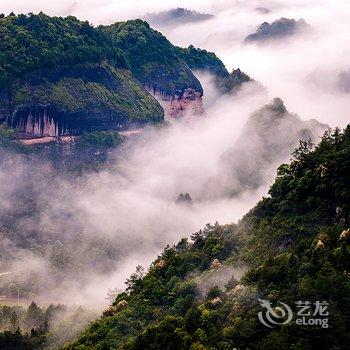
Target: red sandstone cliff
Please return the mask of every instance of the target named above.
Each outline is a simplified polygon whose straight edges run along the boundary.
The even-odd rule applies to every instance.
[[[180,93],[172,95],[163,92],[148,85],[146,85],[145,88],[152,96],[156,98],[164,110],[165,116],[166,118],[170,118],[179,117],[186,115],[199,115],[203,112],[203,108],[202,93],[199,91],[197,91],[193,88],[186,88],[180,95]]]

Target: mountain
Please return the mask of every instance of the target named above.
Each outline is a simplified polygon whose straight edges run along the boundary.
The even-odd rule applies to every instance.
[[[198,60],[210,61],[210,65],[219,67],[220,73],[228,82],[231,78],[223,64],[214,54],[194,48],[182,49],[173,45],[160,33],[152,29],[147,22],[140,20],[120,22],[107,26],[92,27],[88,22],[82,22],[71,16],[65,18],[48,16],[41,13],[37,15],[10,15],[0,19],[0,47],[2,54],[0,58],[0,121],[5,121],[23,137],[78,135],[87,132],[106,130],[122,130],[150,123],[158,123],[163,121],[164,115],[174,117],[188,112],[197,114],[202,112],[202,100],[203,90],[199,81],[193,74],[191,69],[199,69]],[[236,84],[229,82],[229,86]]]
[[[273,177],[273,172],[281,162],[285,162],[288,156],[298,145],[300,141],[311,141],[318,144],[320,136],[330,127],[315,120],[303,121],[296,115],[288,112],[283,102],[280,98],[275,98],[271,103],[264,106],[252,113],[243,128],[240,135],[231,148],[227,150],[221,159],[221,168],[224,170],[219,182],[217,179],[209,180],[206,184],[209,193],[216,193],[217,197],[229,194],[233,196],[240,194],[246,191],[256,190],[265,184],[266,180]]]
[[[143,124],[149,122],[160,122],[163,118],[163,112],[157,101],[150,96],[130,73],[126,62],[120,50],[113,44],[113,40],[99,30],[92,27],[86,22],[82,22],[72,17],[63,18],[49,17],[41,13],[37,15],[28,15],[10,16],[0,19],[1,50],[0,79],[0,117],[22,134],[37,135],[47,135],[78,134],[87,131],[124,128],[127,123]]]
[[[261,14],[267,14],[271,12],[272,11],[267,8],[263,7],[258,7],[254,9],[256,10],[255,11]]]
[[[264,41],[270,39],[276,39],[288,36],[307,30],[309,26],[303,19],[298,20],[283,18],[279,18],[281,19],[276,20],[270,24],[266,22],[262,23],[257,29],[255,33],[249,35],[245,38],[245,42],[255,42]]]
[[[292,162],[279,166],[276,179],[269,192],[269,197],[264,198],[237,224],[232,224],[208,226],[191,236],[191,242],[184,238],[175,246],[165,248],[146,272],[139,266],[126,282],[128,292],[119,294],[110,308],[106,310],[100,320],[93,322],[82,334],[77,341],[64,349],[150,349],[248,349],[347,349],[349,342],[350,282],[349,278],[350,238],[350,129],[350,125],[342,132],[337,130],[325,134],[318,146],[304,140],[293,153]],[[282,302],[290,308],[288,312],[296,314],[299,301],[310,302],[313,308],[321,302],[327,303],[327,313],[320,314],[322,324],[314,325],[312,316],[304,318],[308,324],[301,325],[293,318],[280,325],[268,327],[259,321],[258,314],[263,310],[258,299],[265,299],[275,309]]]
[[[337,78],[337,82],[336,84],[339,91],[346,94],[350,93],[350,72],[349,70],[347,71],[342,71],[338,74]]]
[[[193,23],[205,21],[214,17],[214,15],[209,14],[201,13],[183,8],[176,8],[156,13],[152,13],[145,16],[145,20],[154,26],[161,26],[159,27],[167,26],[171,26],[182,25],[188,23]]]
[[[213,53],[190,45],[188,48],[177,48],[178,54],[185,63],[194,71],[199,71],[209,73],[214,77],[214,82],[218,90],[223,94],[233,93],[239,89],[244,82],[255,82],[250,77],[238,68],[229,73],[221,60]]]
[[[208,72],[214,76],[217,87],[221,93],[226,94],[235,91],[245,82],[253,80],[238,68],[230,74],[221,60],[213,53],[195,47],[191,45],[187,48],[181,48],[173,45],[159,32],[151,28],[147,22],[140,20],[129,21],[117,23],[107,27],[99,27],[114,39],[117,47],[121,49],[128,63],[133,74],[142,85],[159,101],[168,116],[177,116],[187,112],[198,114],[202,112],[202,103],[203,89],[198,79],[194,76],[192,71],[201,71]]]
[[[176,47],[171,44],[161,33],[151,29],[148,23],[141,20],[135,20],[133,21],[121,22],[101,29],[115,40],[117,47],[121,49],[124,54],[133,74],[138,80],[161,104],[168,115],[175,116],[189,110],[196,114],[202,112],[202,100],[203,90],[200,83],[186,64],[178,55]]]
[[[127,178],[117,155],[127,156],[131,153],[115,150],[124,140],[123,134],[111,130],[87,133],[74,137],[69,136],[53,139],[48,143],[40,143],[47,138],[17,141],[13,130],[1,124],[0,129],[1,195],[5,204],[0,213],[0,253],[2,270],[14,272],[10,275],[1,278],[0,294],[12,298],[16,296],[9,291],[9,286],[15,282],[20,289],[22,297],[28,297],[40,295],[57,295],[57,289],[73,280],[84,285],[91,275],[105,276],[115,270],[116,266],[132,253],[142,251],[146,237],[141,242],[138,235],[130,235],[126,243],[120,241],[120,235],[114,232],[110,235],[104,235],[104,226],[96,233],[90,232],[90,226],[80,216],[82,208],[77,211],[76,198],[85,198],[80,191],[96,186],[88,182],[90,178],[97,187],[104,173],[112,175],[108,181],[120,176]],[[289,153],[297,146],[300,139],[306,141],[310,138],[316,142],[327,127],[314,121],[310,122],[302,121],[296,116],[288,112],[280,99],[275,99],[272,103],[263,107],[250,116],[239,138],[232,140],[232,145],[218,160],[216,165],[220,170],[220,176],[206,174],[202,187],[195,195],[190,191],[197,186],[189,187],[188,192],[168,200],[172,207],[170,215],[185,205],[191,203],[191,195],[195,198],[194,206],[208,200],[217,201],[238,198],[245,193],[251,193],[266,185],[267,179],[272,179],[277,166],[288,158]],[[41,258],[45,273],[49,278],[49,288],[47,279],[42,279],[42,270],[33,269],[28,278],[18,266],[24,257]],[[130,191],[129,186],[113,181],[114,191]],[[161,247],[168,241],[164,239],[157,245]],[[100,191],[106,186],[102,184]]]

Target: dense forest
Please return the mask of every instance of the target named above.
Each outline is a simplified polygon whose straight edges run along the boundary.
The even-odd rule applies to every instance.
[[[160,33],[152,29],[147,22],[140,20],[118,22],[109,26],[94,27],[73,17],[51,17],[39,12],[39,15],[10,15],[0,19],[0,117],[0,121],[5,121],[23,134],[48,134],[61,135],[115,129],[126,129],[135,125],[163,122],[164,112],[159,104],[147,91],[157,91],[169,100],[175,95],[180,97],[188,87],[202,96],[203,92],[202,86],[191,70],[208,70],[220,80],[224,80],[226,94],[250,78],[240,72],[232,78],[222,63],[214,54],[191,47],[187,49],[181,49],[173,45]]]
[[[2,54],[0,60],[0,82],[3,84],[8,83],[14,78],[22,77],[32,71],[42,68],[50,68],[61,65],[66,66],[86,62],[95,63],[100,62],[104,59],[113,59],[119,68],[127,68],[127,64],[121,51],[113,45],[113,40],[102,32],[95,29],[87,22],[82,22],[73,17],[50,17],[42,13],[37,15],[31,14],[27,15],[21,14],[17,16],[11,15],[5,17],[0,20],[1,29],[0,33],[1,37],[1,50]]]
[[[34,349],[56,349],[63,345],[65,341],[71,341],[88,325],[89,321],[95,317],[95,313],[86,310],[81,307],[68,307],[61,305],[55,305],[51,304],[45,307],[39,307],[36,303],[32,302],[26,306],[11,306],[5,305],[0,307],[0,348],[8,350],[13,349],[27,350]]]
[[[269,192],[270,196],[261,200],[238,224],[216,225],[207,227],[191,236],[191,242],[183,238],[176,246],[167,246],[146,273],[141,267],[127,280],[127,292],[118,295],[112,306],[104,312],[102,318],[91,325],[69,349],[234,349],[346,349],[349,343],[349,297],[350,288],[349,273],[350,235],[349,231],[350,197],[350,125],[342,132],[337,129],[331,133],[326,133],[319,145],[315,148],[311,142],[302,142],[294,152],[292,162],[279,167],[276,179]],[[300,300],[329,302],[329,327],[301,326],[291,322],[270,330],[259,322],[257,316],[259,309],[258,298],[270,299],[274,303],[280,300],[292,306]],[[251,269],[238,282],[237,273],[244,263]]]
[[[192,45],[187,48],[176,48],[179,56],[183,59],[192,70],[210,73],[214,78],[215,85],[222,94],[232,93],[239,89],[244,82],[253,82],[252,79],[238,68],[229,73],[220,59],[213,53],[202,49],[196,48]],[[256,82],[254,82],[261,88]]]
[[[151,29],[147,22],[140,20],[133,21],[119,22],[107,27],[100,27],[102,31],[108,33],[115,41],[115,45],[122,50],[129,64],[134,75],[141,83],[163,91],[170,96],[177,92],[180,96],[186,87],[191,87],[203,93],[202,87],[189,68],[178,54],[177,48],[170,43],[161,33]]]

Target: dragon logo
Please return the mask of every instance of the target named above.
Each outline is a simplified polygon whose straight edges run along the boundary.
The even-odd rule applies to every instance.
[[[266,309],[266,312],[260,311],[258,314],[258,318],[261,323],[267,327],[272,328],[277,325],[281,325],[289,323],[293,317],[293,313],[290,307],[286,304],[282,302],[277,302],[281,305],[279,306],[272,308],[270,301],[262,299],[258,299],[262,307]]]

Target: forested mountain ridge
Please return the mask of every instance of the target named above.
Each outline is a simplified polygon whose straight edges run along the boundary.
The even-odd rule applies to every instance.
[[[270,196],[261,200],[238,224],[219,225],[209,226],[191,236],[192,241],[182,240],[175,246],[165,248],[164,252],[154,261],[147,274],[139,267],[127,282],[127,293],[120,294],[101,319],[91,324],[75,343],[64,349],[202,349],[346,349],[350,339],[349,328],[349,306],[350,208],[350,125],[343,131],[327,132],[317,147],[304,140],[295,151],[291,163],[280,165],[276,179],[269,192]],[[278,301],[286,303],[294,309],[297,300],[324,301],[329,303],[329,327],[299,325],[292,321],[274,328],[268,328],[259,322],[257,315],[261,309],[257,298],[268,299],[276,306]],[[242,264],[246,264],[251,269],[238,281]]]
[[[157,13],[150,13],[145,16],[145,20],[152,25],[160,26],[161,27],[176,26],[189,23],[193,23],[205,21],[210,19],[215,16],[210,14],[202,13],[184,8],[178,8],[180,7],[168,10]]]
[[[245,82],[253,81],[250,77],[238,68],[229,73],[221,60],[217,57],[215,53],[204,50],[191,45],[187,48],[177,48],[178,54],[188,65],[192,70],[210,73],[214,78],[215,85],[221,93],[225,94],[235,92]]]
[[[218,196],[229,193],[232,197],[246,191],[256,190],[265,183],[266,178],[273,179],[275,170],[281,162],[287,161],[289,155],[298,145],[300,141],[310,141],[317,143],[325,131],[329,130],[329,126],[314,120],[307,121],[300,119],[298,115],[289,112],[280,98],[275,98],[268,104],[263,106],[251,114],[234,145],[224,153],[221,159],[222,167],[228,171],[222,171],[222,176],[218,179],[209,180],[206,185],[208,189],[214,189],[209,193],[214,193]]]
[[[44,134],[59,135],[67,133],[78,134],[84,131],[89,131],[121,128],[127,123],[160,122],[164,114],[156,100],[149,95],[129,72],[127,63],[120,49],[115,46],[112,39],[86,22],[82,22],[73,17],[61,18],[48,16],[41,13],[37,15],[26,15],[10,16],[0,19],[1,50],[2,54],[0,60],[1,104],[0,108],[2,120],[7,120],[10,125],[24,134]]]
[[[203,90],[198,80],[193,74],[187,65],[178,54],[177,48],[170,43],[161,33],[151,29],[147,22],[140,20],[131,20],[124,22],[118,22],[106,27],[99,27],[106,33],[115,40],[115,45],[121,49],[134,75],[143,85],[147,85],[153,88],[162,90],[165,94],[172,95],[176,93],[182,95],[185,89],[190,87],[202,94]]]
[[[37,15],[10,15],[0,19],[0,119],[24,135],[31,136],[77,134],[99,130],[124,129],[132,125],[142,125],[146,123],[160,123],[164,117],[164,111],[172,117],[187,111],[198,113],[202,111],[202,86],[191,70],[198,67],[188,65],[189,59],[181,54],[181,49],[174,46],[160,33],[150,28],[147,22],[140,20],[121,22],[108,26],[93,27],[87,22],[80,21],[74,17],[51,17],[41,13]],[[219,59],[215,56],[211,60],[222,66],[221,70],[226,71]],[[206,52],[198,52],[207,60]]]

